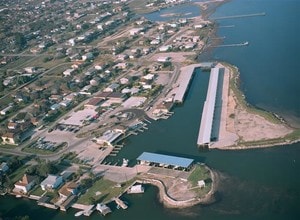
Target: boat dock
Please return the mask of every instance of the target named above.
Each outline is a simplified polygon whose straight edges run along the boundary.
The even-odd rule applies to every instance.
[[[185,95],[188,89],[194,73],[195,68],[206,68],[208,64],[209,64],[210,68],[213,64],[213,63],[201,63],[197,64],[194,64],[187,66],[181,68],[180,73],[180,74],[177,79],[175,85],[177,85],[176,87],[171,90],[170,94],[175,94],[174,98],[174,102],[177,103],[182,103],[184,100]]]
[[[127,209],[128,207],[125,203],[125,202],[118,198],[116,198],[114,199],[117,205],[123,209]]]
[[[220,69],[224,69],[219,67],[216,67],[211,69],[211,70],[208,89],[205,103],[204,104],[199,132],[197,143],[198,146],[209,146],[211,142],[211,136],[215,111],[215,106],[216,102],[218,85],[219,75]]]

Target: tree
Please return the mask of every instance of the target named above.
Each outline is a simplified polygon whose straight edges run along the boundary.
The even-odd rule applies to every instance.
[[[23,34],[18,32],[16,34],[15,32],[14,38],[15,36],[15,41],[16,45],[20,50],[24,48],[26,46],[27,42]]]

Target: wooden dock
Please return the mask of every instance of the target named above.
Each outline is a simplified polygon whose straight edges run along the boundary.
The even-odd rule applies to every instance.
[[[117,205],[123,209],[127,209],[128,207],[125,203],[125,202],[118,198],[115,198],[115,201]]]

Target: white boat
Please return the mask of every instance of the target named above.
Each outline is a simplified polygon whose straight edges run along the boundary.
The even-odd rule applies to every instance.
[[[110,208],[106,205],[101,203],[98,203],[96,207],[96,208],[101,214],[105,216],[107,214],[112,212]]]
[[[84,212],[85,211],[80,211],[74,214],[76,215],[73,216],[77,217],[81,216]]]
[[[123,157],[123,162],[121,166],[123,167],[127,167],[128,165],[129,160],[124,158]]]
[[[129,194],[144,193],[144,187],[140,184],[138,185],[134,185],[130,187],[127,191],[128,195]]]

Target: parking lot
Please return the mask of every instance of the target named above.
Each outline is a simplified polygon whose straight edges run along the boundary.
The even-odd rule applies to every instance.
[[[42,150],[55,151],[59,145],[55,142],[50,141],[46,141],[45,138],[40,138],[29,147],[33,148],[42,149]]]

